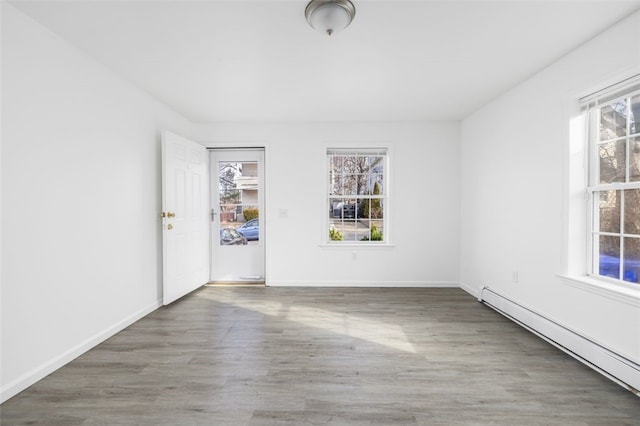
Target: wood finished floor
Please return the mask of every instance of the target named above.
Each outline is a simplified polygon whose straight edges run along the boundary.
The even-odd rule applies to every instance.
[[[40,424],[45,425],[342,425],[465,424],[488,425],[640,425],[640,399],[479,303],[459,289],[367,289],[205,287],[169,306],[158,310],[0,406],[2,425]]]

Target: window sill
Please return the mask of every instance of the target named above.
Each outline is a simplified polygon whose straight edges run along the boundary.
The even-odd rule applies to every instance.
[[[573,287],[617,301],[625,303],[640,308],[640,285],[614,282],[610,282],[605,279],[601,279],[588,276],[570,276],[558,275],[562,283]]]
[[[320,244],[320,248],[343,249],[353,250],[355,248],[364,248],[369,249],[373,248],[378,249],[392,249],[396,247],[395,245],[391,244],[381,243],[383,244],[367,243],[359,243],[355,242],[353,243],[328,243]]]

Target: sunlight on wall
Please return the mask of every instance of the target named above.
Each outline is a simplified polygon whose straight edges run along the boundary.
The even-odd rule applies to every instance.
[[[401,326],[348,314],[338,313],[312,307],[300,306],[286,306],[278,302],[263,300],[257,301],[245,299],[236,294],[231,295],[220,292],[204,292],[197,295],[205,298],[271,316],[280,317],[299,324],[359,339],[384,346],[393,349],[411,353],[416,353],[414,346],[408,339]]]
[[[587,201],[585,197],[585,191],[587,184],[587,159],[586,136],[586,116],[577,110],[575,115],[570,122],[570,138],[568,166],[566,177],[568,190],[564,203],[565,246],[563,252],[564,259],[563,272],[568,275],[584,276],[587,270],[586,257],[587,242],[585,230],[587,226],[586,215]]]

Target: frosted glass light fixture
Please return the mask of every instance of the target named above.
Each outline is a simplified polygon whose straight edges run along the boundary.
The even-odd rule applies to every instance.
[[[355,15],[355,6],[348,0],[312,0],[307,5],[305,11],[306,19],[313,28],[323,32],[330,36],[334,33],[345,29],[352,21]]]

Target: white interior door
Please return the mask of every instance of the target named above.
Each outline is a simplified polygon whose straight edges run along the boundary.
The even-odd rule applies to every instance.
[[[163,304],[168,304],[190,292],[208,281],[209,224],[208,219],[208,176],[207,151],[205,147],[174,134],[164,131],[162,139],[162,175],[163,275]]]
[[[216,149],[211,151],[210,161],[212,219],[211,234],[211,261],[210,282],[264,282],[265,270],[265,250],[263,213],[264,209],[264,149]]]

